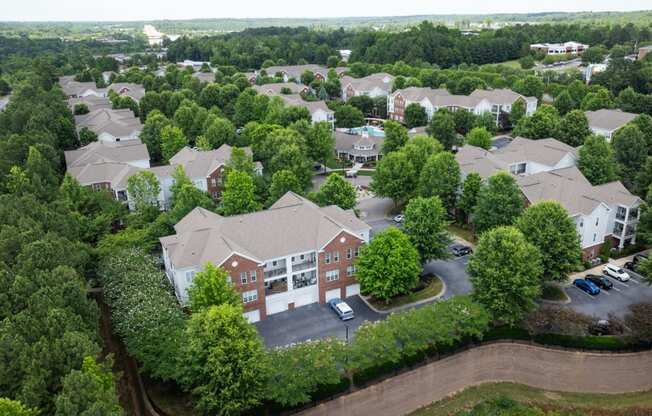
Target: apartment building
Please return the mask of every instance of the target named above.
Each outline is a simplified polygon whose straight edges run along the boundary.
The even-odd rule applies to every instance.
[[[242,297],[246,318],[253,323],[270,315],[313,303],[324,303],[335,297],[345,298],[359,293],[360,288],[355,279],[354,261],[361,246],[369,241],[370,226],[357,218],[352,210],[343,210],[336,206],[321,207],[289,191],[267,210],[230,217],[224,217],[201,208],[194,209],[175,226],[176,234],[161,238],[165,268],[179,301],[184,305],[188,300],[188,288],[192,286],[194,276],[208,263],[223,267],[229,275],[229,280]]]
[[[602,109],[595,111],[586,111],[585,115],[588,121],[589,127],[593,133],[604,137],[609,141],[611,140],[615,132],[636,118],[638,114],[626,112],[616,109]]]
[[[328,122],[334,129],[335,121],[334,111],[328,108],[325,101],[308,101],[304,100],[301,94],[309,92],[310,88],[304,85],[292,82],[286,83],[278,83],[259,85],[253,87],[258,93],[280,98],[286,106],[297,106],[306,108],[310,113],[312,123],[323,122]],[[290,93],[286,95],[284,88],[288,88]]]
[[[106,97],[108,91],[104,88],[97,88],[95,82],[81,82],[75,81],[74,76],[64,76],[59,78],[59,84],[64,94],[69,98],[74,98],[91,96],[102,97]]]
[[[505,171],[514,175],[527,205],[541,201],[552,200],[559,202],[567,211],[575,223],[585,260],[596,258],[604,242],[609,242],[620,248],[636,242],[636,228],[639,216],[639,207],[642,201],[630,192],[618,181],[596,186],[591,185],[577,167],[578,154],[576,149],[554,139],[533,140],[522,138],[517,138],[505,147],[490,151],[467,145],[459,149],[456,157],[463,175],[475,172],[485,179],[499,171]]]
[[[107,87],[107,95],[108,91],[112,91],[120,96],[125,96],[129,97],[138,103],[142,99],[145,94],[145,89],[142,85],[133,83],[113,83]]]
[[[131,109],[116,109],[101,107],[82,115],[78,115],[74,117],[78,133],[82,128],[86,128],[95,133],[99,141],[118,142],[138,139],[143,126],[139,118],[135,117]]]
[[[526,114],[531,116],[536,110],[538,100],[534,97],[525,97],[510,90],[505,89],[487,90],[476,90],[468,96],[462,95],[452,95],[445,89],[436,89],[417,87],[411,87],[398,90],[388,96],[388,118],[403,122],[406,107],[411,104],[416,103],[424,108],[429,121],[435,112],[442,108],[452,111],[462,109],[477,115],[485,113],[490,113],[494,115],[498,124],[501,114],[509,114],[514,103],[518,100],[523,100],[526,105]]]
[[[328,73],[330,69],[317,64],[308,64],[304,65],[271,66],[256,72],[257,76],[264,70],[268,76],[276,76],[277,74],[281,76],[284,82],[288,82],[292,80],[300,81],[301,76],[304,72],[309,71],[313,73],[316,80],[323,81],[327,80]],[[337,67],[339,68],[333,68],[340,77],[348,68]]]
[[[342,92],[341,99],[346,102],[349,99],[356,96],[368,96],[372,98],[388,96],[392,91],[393,84],[395,77],[386,73],[377,73],[361,78],[355,78],[348,76],[343,76],[341,79]]]
[[[577,55],[582,54],[585,50],[589,48],[589,45],[571,41],[563,43],[539,43],[530,45],[530,50],[543,52],[547,55],[562,55],[566,54]]]

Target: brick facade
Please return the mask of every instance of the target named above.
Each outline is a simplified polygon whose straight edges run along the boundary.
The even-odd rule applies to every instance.
[[[265,289],[264,282],[263,267],[256,262],[238,255],[234,254],[225,261],[222,266],[231,277],[232,284],[236,291],[241,294],[248,291],[257,290],[257,300],[243,304],[245,312],[252,311],[258,309],[260,312],[260,319],[266,319]],[[247,283],[242,284],[241,273],[246,273]],[[256,281],[251,283],[251,273],[254,270],[256,274]]]
[[[219,200],[224,189],[224,173],[225,167],[221,166],[218,168],[207,177],[207,191],[215,201]]]
[[[406,100],[401,94],[397,94],[394,98],[394,106],[393,111],[391,114],[391,118],[398,121],[403,121],[406,104]]]
[[[323,251],[318,254],[318,267],[319,273],[318,277],[319,293],[319,303],[325,303],[326,299],[326,291],[340,288],[340,298],[346,298],[346,287],[357,283],[354,276],[347,276],[347,267],[353,266],[357,251],[364,244],[364,240],[343,231],[328,244],[324,247]],[[326,273],[333,270],[339,270],[339,279],[334,281],[328,282],[326,279]],[[326,264],[325,258],[327,253],[331,253],[331,259],[330,264]],[[339,261],[334,261],[334,253],[339,253]],[[351,259],[347,258],[347,254],[349,249],[351,250]]]

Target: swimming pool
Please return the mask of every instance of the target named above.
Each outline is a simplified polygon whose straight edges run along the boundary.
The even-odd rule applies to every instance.
[[[356,134],[362,134],[363,132],[367,132],[370,136],[377,137],[385,137],[385,131],[377,127],[371,126],[362,126],[364,127],[359,127],[350,129],[351,133]]]

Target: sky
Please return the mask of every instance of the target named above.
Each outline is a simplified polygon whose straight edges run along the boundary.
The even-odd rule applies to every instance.
[[[627,11],[652,9],[652,2],[648,0],[630,0],[615,2],[611,0],[547,0],[543,1],[501,0],[488,1],[470,0],[445,1],[439,0],[328,0],[321,2],[311,2],[304,0],[132,0],[0,0],[0,21],[113,21],[208,18],[259,18],[377,16],[397,16],[431,14],[466,14],[517,13],[551,11]]]

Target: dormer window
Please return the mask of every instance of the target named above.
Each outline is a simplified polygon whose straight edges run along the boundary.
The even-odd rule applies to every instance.
[[[526,173],[526,169],[527,165],[526,163],[519,163],[510,166],[510,172],[515,175],[522,175]]]

